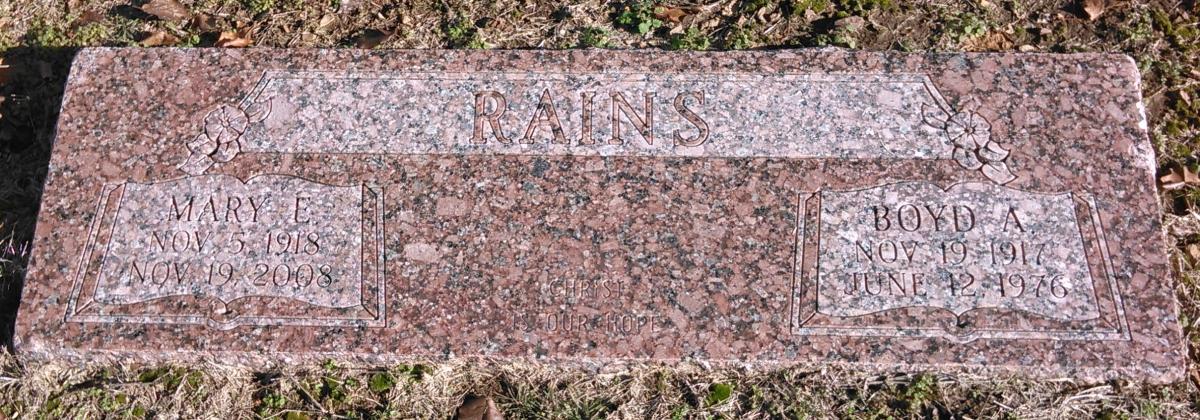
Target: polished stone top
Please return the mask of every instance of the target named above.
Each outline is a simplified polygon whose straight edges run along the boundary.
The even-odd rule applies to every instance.
[[[102,49],[80,51],[67,86],[16,332],[18,353],[33,358],[152,360],[202,359],[247,364],[330,357],[371,362],[434,357],[501,357],[590,364],[691,359],[756,365],[840,363],[885,370],[947,369],[1101,380],[1120,377],[1162,382],[1181,379],[1186,361],[1153,181],[1154,166],[1135,63],[1123,55],[921,54],[826,51],[687,53],[628,51],[427,51]]]

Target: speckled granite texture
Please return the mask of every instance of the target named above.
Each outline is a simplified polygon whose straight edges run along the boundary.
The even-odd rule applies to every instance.
[[[323,357],[381,361],[420,357],[503,357],[590,364],[689,359],[756,365],[839,363],[882,369],[953,369],[1099,380],[1118,377],[1163,382],[1181,379],[1186,362],[1153,183],[1154,165],[1134,62],[1123,56],[990,54],[940,55],[814,51],[695,53],[591,51],[399,51],[84,49],[75,60],[66,93],[16,332],[17,349],[24,357],[133,360],[196,359],[252,364]]]

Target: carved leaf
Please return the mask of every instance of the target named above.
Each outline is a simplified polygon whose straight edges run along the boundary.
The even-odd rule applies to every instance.
[[[219,143],[216,151],[210,155],[214,161],[223,163],[232,160],[240,151],[240,143],[235,139],[231,141]]]
[[[974,170],[980,169],[983,165],[973,153],[967,149],[960,147],[955,147],[953,151],[953,157],[959,164],[961,166],[967,169]]]
[[[997,162],[1005,160],[1009,156],[1010,151],[1000,146],[997,142],[987,141],[984,146],[977,150],[982,160],[989,162]]]
[[[208,154],[192,152],[187,158],[178,168],[187,174],[194,175],[204,174],[213,164],[213,161]]]
[[[209,138],[206,134],[202,133],[202,134],[197,135],[195,139],[187,143],[187,146],[190,151],[206,155],[210,154],[216,151],[217,143]]]
[[[947,123],[950,116],[949,113],[940,108],[926,103],[921,103],[921,112],[924,123],[940,130],[946,129]]]
[[[999,161],[995,162],[991,162],[983,166],[982,169],[983,174],[990,179],[1000,184],[1005,184],[1012,181],[1016,177],[1007,166],[1004,162]]]
[[[272,109],[272,100],[268,99],[261,102],[253,102],[247,105],[246,104],[245,113],[250,124],[258,123],[264,121],[269,115]],[[244,134],[245,129],[241,130]]]

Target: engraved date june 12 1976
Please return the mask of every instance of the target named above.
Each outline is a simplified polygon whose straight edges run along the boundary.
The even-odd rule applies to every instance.
[[[1076,217],[1076,206],[1071,195],[1030,193],[983,183],[958,184],[946,190],[929,183],[902,183],[855,191],[821,193],[821,251],[819,267],[821,312],[833,315],[852,316],[909,306],[940,307],[958,314],[977,308],[996,308],[1026,311],[1060,319],[1081,320],[1098,316],[1093,286]]]

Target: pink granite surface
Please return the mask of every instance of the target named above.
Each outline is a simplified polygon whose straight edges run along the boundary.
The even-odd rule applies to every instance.
[[[1096,380],[1120,377],[1164,383],[1181,379],[1186,361],[1153,182],[1154,163],[1134,63],[1124,56],[995,54],[937,55],[827,51],[696,53],[589,51],[322,51],[318,50],[84,49],[75,60],[66,92],[15,336],[18,353],[30,358],[153,360],[198,359],[250,364],[323,357],[384,361],[420,357],[500,357],[597,364],[691,359],[759,365],[838,363],[893,370],[954,369]]]

